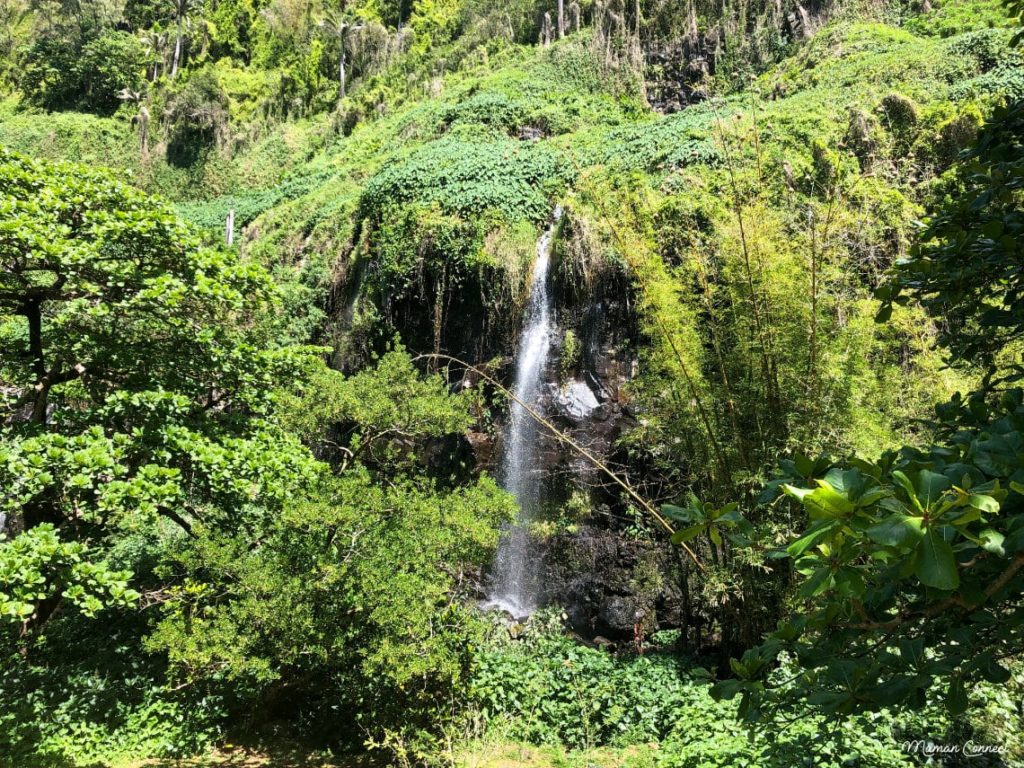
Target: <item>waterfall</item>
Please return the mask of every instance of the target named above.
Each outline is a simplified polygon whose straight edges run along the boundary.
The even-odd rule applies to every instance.
[[[522,405],[512,401],[500,476],[504,488],[516,498],[520,510],[517,522],[503,531],[495,562],[491,593],[484,607],[503,609],[519,619],[528,615],[536,608],[535,558],[530,545],[528,526],[540,509],[540,471],[538,451],[538,426]],[[539,398],[542,374],[549,355],[553,332],[553,306],[548,290],[548,278],[551,244],[556,226],[561,216],[561,207],[556,207],[551,223],[538,240],[529,297],[518,347],[513,393],[521,401],[535,408]]]

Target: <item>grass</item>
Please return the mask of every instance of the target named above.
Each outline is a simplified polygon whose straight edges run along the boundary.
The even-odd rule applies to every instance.
[[[654,765],[659,749],[658,744],[640,745],[618,748],[602,748],[572,751],[561,747],[550,746],[538,747],[526,744],[489,739],[479,739],[468,743],[455,753],[453,763],[456,768],[641,768]]]
[[[246,740],[243,744],[225,743],[200,755],[188,758],[132,760],[110,764],[102,768],[383,768],[389,763],[377,754],[337,756],[323,750],[316,750],[302,743],[274,737],[256,740]]]

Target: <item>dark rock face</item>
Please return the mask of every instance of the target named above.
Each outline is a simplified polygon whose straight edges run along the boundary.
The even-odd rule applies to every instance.
[[[534,539],[539,553],[539,604],[562,606],[574,630],[586,640],[601,636],[616,641],[631,640],[639,616],[645,632],[684,626],[687,619],[686,567],[671,544],[629,539],[622,531],[612,530],[612,522],[622,510],[621,489],[584,457],[546,430],[539,433],[543,507],[559,533]],[[632,289],[624,275],[611,270],[590,272],[563,254],[554,271],[552,289],[555,297],[558,334],[543,374],[539,410],[557,429],[604,463],[615,454],[620,439],[636,426],[629,405],[628,385],[638,371],[637,349],[640,335],[632,302]],[[500,444],[494,454],[500,457]]]
[[[544,493],[549,509],[557,509],[573,496],[587,498],[589,511],[585,524],[573,532],[565,531],[536,542],[540,552],[540,604],[562,606],[573,629],[585,639],[604,637],[616,641],[631,641],[638,620],[646,632],[687,626],[690,618],[689,563],[682,560],[678,549],[665,542],[635,539],[607,524],[616,517],[594,513],[621,511],[620,489],[582,456],[548,433],[541,437],[545,484]],[[636,425],[629,408],[628,385],[637,372],[637,332],[628,289],[614,283],[590,296],[563,291],[559,308],[560,337],[545,372],[541,409],[552,424],[605,463],[615,453],[618,440]],[[565,358],[570,342],[579,349],[570,361]]]
[[[681,557],[678,549],[666,543],[631,540],[616,532],[585,528],[577,533],[556,535],[544,542],[543,589],[543,601],[547,604],[558,604],[564,608],[575,631],[585,638],[600,636],[616,639],[631,638],[638,619],[647,633],[661,629],[686,627],[690,619],[690,564]]]
[[[686,626],[689,621],[688,566],[668,542],[637,541],[621,525],[626,506],[619,487],[577,451],[543,428],[537,435],[543,530],[532,537],[536,547],[540,605],[561,605],[577,633],[588,640],[602,636],[616,642],[631,642],[638,616],[645,632]],[[620,439],[636,426],[629,402],[628,383],[637,375],[640,335],[630,279],[623,269],[595,258],[585,242],[585,227],[568,215],[563,220],[555,246],[550,284],[556,330],[540,382],[539,411],[560,431],[606,464],[617,455]],[[439,350],[485,368],[488,375],[507,384],[514,378],[515,344],[521,319],[508,312],[493,312],[501,287],[484,276],[470,280],[444,297],[433,294],[427,280],[415,294],[396,299],[375,295],[368,297],[389,328],[400,329],[404,344],[415,353]],[[497,475],[501,470],[504,400],[492,391],[495,412],[480,412],[482,430],[433,440],[421,458],[427,471],[440,482],[463,481],[481,469]],[[358,285],[354,283],[352,296],[339,297],[343,323],[351,324]],[[470,369],[451,382],[453,389],[483,384],[478,373]],[[480,574],[480,597],[485,597],[488,574]],[[370,348],[385,342],[384,337],[367,342]],[[498,417],[492,429],[488,423],[491,416]]]
[[[694,33],[676,41],[649,45],[645,53],[645,86],[647,98],[653,109],[663,114],[678,112],[707,98],[706,85],[710,76],[714,74],[721,44],[721,40],[717,31],[710,35]]]
[[[557,358],[552,360],[547,369],[540,405],[546,418],[556,427],[597,458],[606,461],[619,439],[635,425],[623,389],[634,373],[635,359],[631,350],[613,334],[603,337],[596,333],[577,370],[560,375]],[[553,477],[548,489],[548,501],[553,502],[564,501],[575,490],[582,490],[594,496],[596,502],[609,501],[599,489],[607,485],[608,479],[585,458],[547,432],[540,437],[543,463]],[[564,337],[559,346],[564,346]]]

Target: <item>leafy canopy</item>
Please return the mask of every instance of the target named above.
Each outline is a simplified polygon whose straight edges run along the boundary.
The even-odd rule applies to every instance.
[[[0,379],[5,397],[0,439],[0,512],[14,538],[3,544],[5,617],[40,629],[65,598],[92,614],[107,595],[113,602],[128,600],[124,573],[102,571],[103,551],[119,533],[159,530],[158,521],[193,536],[195,527],[233,526],[278,506],[318,470],[307,450],[273,424],[270,393],[278,380],[290,381],[309,366],[315,349],[272,349],[260,336],[253,314],[274,306],[274,292],[266,274],[256,266],[239,263],[230,253],[204,248],[167,208],[103,173],[75,165],[37,163],[0,150]]]
[[[1024,637],[1024,616],[1018,602],[1024,583],[1024,394],[1014,389],[991,409],[980,399],[954,402],[941,409],[943,441],[927,450],[905,448],[873,462],[857,459],[841,465],[801,458],[783,465],[789,471],[770,486],[761,500],[771,502],[781,493],[797,501],[808,515],[808,527],[778,555],[792,558],[798,578],[798,611],[763,643],[731,663],[736,678],[719,683],[717,693],[728,698],[742,694],[740,713],[754,720],[800,701],[830,712],[846,714],[895,706],[922,708],[932,687],[940,687],[950,710],[956,715],[967,709],[968,692],[977,681],[1005,682],[1010,675],[1000,661],[1015,652]],[[787,671],[791,664],[803,671],[797,676]]]
[[[755,720],[800,702],[834,714],[894,707],[924,708],[933,688],[940,688],[949,711],[956,715],[967,709],[973,684],[981,680],[1004,684],[1011,675],[1002,660],[1019,652],[1024,635],[1024,611],[1019,603],[1024,581],[1024,392],[1007,388],[996,398],[988,387],[966,399],[959,395],[938,409],[937,443],[926,450],[905,447],[873,461],[854,459],[837,464],[800,457],[782,464],[783,474],[761,498],[771,503],[783,492],[807,512],[807,527],[777,556],[791,558],[797,578],[797,611],[761,644],[730,663],[736,678],[719,683],[716,693],[729,699],[740,694],[740,713]],[[988,367],[987,385],[998,372],[1000,347],[1018,342],[1024,332],[1019,236],[1022,228],[1022,104],[997,110],[961,169],[966,182],[962,193],[933,218],[911,258],[895,267],[895,281],[878,292],[885,302],[879,319],[887,320],[893,304],[916,298],[946,323],[942,337],[955,360],[982,363]],[[1020,378],[1020,365],[1010,365],[1007,379]]]
[[[959,170],[965,187],[952,204],[935,214],[908,260],[896,266],[894,281],[877,292],[884,303],[879,318],[888,319],[893,301],[904,304],[914,298],[940,321],[941,341],[950,349],[954,359],[982,364],[994,373],[998,356],[1008,346],[1024,338],[1024,276],[1020,268],[1024,235],[1024,101],[997,109]],[[1015,380],[1024,373],[1019,364],[1014,364],[1008,374]]]

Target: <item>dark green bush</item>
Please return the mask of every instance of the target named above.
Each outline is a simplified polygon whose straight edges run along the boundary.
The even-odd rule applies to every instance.
[[[223,144],[226,140],[229,123],[228,97],[211,70],[202,70],[192,75],[173,90],[168,98],[165,110],[169,136],[167,151],[168,162],[179,167],[187,167],[195,164],[204,153],[216,144]]]
[[[710,137],[715,117],[710,109],[696,107],[658,120],[613,130],[598,151],[598,161],[626,169],[653,172],[672,170],[691,165],[716,164],[721,160],[720,150]]]
[[[950,92],[950,97],[955,100],[965,100],[985,96],[993,96],[1007,100],[1011,102],[1024,99],[1024,67],[1018,65],[1002,65],[984,74],[955,86]]]
[[[143,87],[147,57],[143,44],[134,36],[124,31],[106,31],[80,48],[73,39],[58,36],[38,38],[23,54],[22,72],[17,81],[28,101],[38,106],[51,110],[73,108],[107,114],[114,112],[121,102],[118,94],[124,89],[137,90]]]
[[[542,615],[533,619],[521,641],[499,641],[476,655],[471,686],[471,699],[489,721],[510,720],[511,737],[537,744],[558,743],[581,749],[617,743],[638,743],[665,738],[673,729],[680,715],[690,704],[696,689],[702,687],[687,670],[692,666],[682,659],[663,654],[617,659],[605,651],[584,646],[562,634],[553,617]]]
[[[1007,57],[1012,55],[1009,43],[1011,34],[1008,30],[1000,29],[983,29],[958,36],[951,41],[948,46],[949,55],[955,59],[969,59],[973,61],[981,73],[987,72],[1006,62]]]
[[[521,104],[500,93],[485,91],[476,94],[450,107],[444,112],[442,120],[445,126],[452,126],[458,123],[485,125],[510,134],[515,133],[526,121],[526,111]]]
[[[892,130],[897,131],[905,129],[915,124],[919,120],[918,108],[912,99],[898,92],[893,92],[884,97],[881,101],[878,110],[884,117],[886,125]]]

